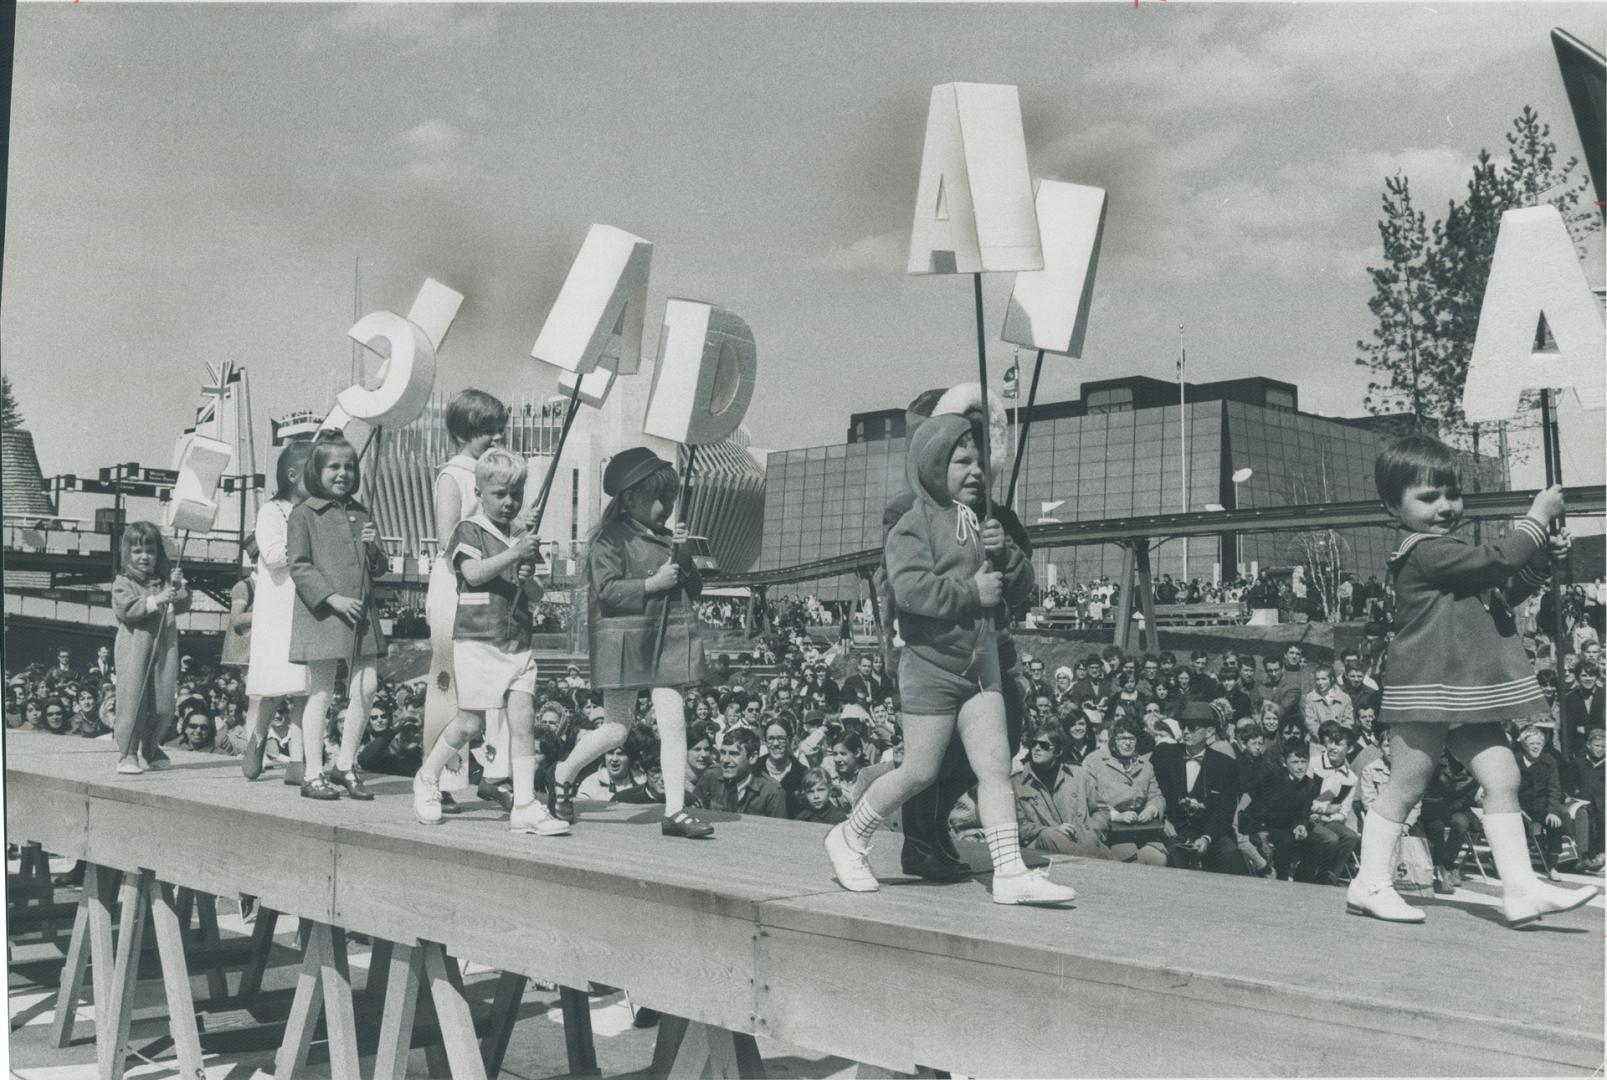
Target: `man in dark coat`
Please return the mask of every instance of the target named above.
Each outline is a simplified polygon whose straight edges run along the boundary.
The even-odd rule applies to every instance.
[[[1155,747],[1151,757],[1157,783],[1166,802],[1165,816],[1169,865],[1226,873],[1244,873],[1232,824],[1239,794],[1237,763],[1227,755],[1210,747],[1216,721],[1213,709],[1202,701],[1185,703],[1181,715],[1182,743],[1164,743]]]

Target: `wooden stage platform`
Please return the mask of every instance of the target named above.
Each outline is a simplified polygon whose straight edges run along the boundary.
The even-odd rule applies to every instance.
[[[628,989],[634,1002],[692,1022],[700,1040],[736,1032],[738,1051],[705,1055],[712,1076],[758,1071],[740,1035],[767,1036],[897,1073],[925,1067],[971,1076],[1515,1075],[1591,1073],[1603,1067],[1603,910],[1588,907],[1518,933],[1501,925],[1497,908],[1427,900],[1428,923],[1401,927],[1345,915],[1340,890],[1085,860],[1059,861],[1053,876],[1076,886],[1080,899],[1065,911],[994,906],[979,882],[938,888],[897,877],[898,837],[884,835],[871,857],[885,884],[877,895],[847,894],[830,881],[818,825],[720,815],[712,842],[661,838],[655,808],[581,804],[582,822],[569,838],[513,837],[489,806],[427,829],[412,820],[408,781],[375,777],[373,803],[306,801],[278,782],[245,783],[234,759],[178,752],[172,771],[117,777],[110,743],[7,731],[5,741],[7,838],[159,883],[216,895],[255,894],[266,908],[312,921],[311,950],[329,950],[330,928],[370,935],[439,967],[439,953],[566,986],[596,983]]]

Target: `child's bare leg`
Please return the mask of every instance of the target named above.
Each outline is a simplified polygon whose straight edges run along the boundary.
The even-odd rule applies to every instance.
[[[305,763],[305,777],[310,780],[322,772],[324,761],[323,733],[326,729],[326,716],[335,689],[337,660],[309,662],[309,691],[302,714],[303,752]]]
[[[520,690],[513,690],[507,695],[505,712],[508,731],[510,776],[512,781],[515,807],[523,806],[535,800],[536,750],[535,727],[536,717],[534,696]]]
[[[1498,723],[1457,726],[1448,733],[1447,743],[1454,757],[1467,766],[1484,790],[1482,804],[1485,814],[1519,813],[1518,794],[1521,776],[1515,755]]]
[[[342,735],[336,766],[341,773],[354,771],[356,759],[366,727],[368,715],[377,687],[377,671],[371,661],[359,660],[353,667],[348,687],[349,699],[342,730]]]
[[[1422,922],[1423,912],[1406,904],[1393,889],[1393,855],[1407,816],[1420,800],[1438,764],[1446,740],[1447,728],[1443,725],[1398,722],[1391,729],[1390,776],[1364,822],[1358,856],[1358,870],[1347,891],[1347,906],[1352,912],[1371,915],[1388,921]]]
[[[853,809],[844,830],[851,846],[862,851],[866,849],[872,836],[883,821],[913,795],[929,786],[935,781],[956,722],[955,715],[905,716],[905,753],[901,765],[875,780]]]
[[[982,692],[967,701],[958,712],[957,727],[971,767],[977,778],[977,810],[988,845],[995,872],[1010,875],[1025,873],[1026,867],[1021,859],[1015,799],[1009,778],[1010,754],[1007,739],[1002,693]]]

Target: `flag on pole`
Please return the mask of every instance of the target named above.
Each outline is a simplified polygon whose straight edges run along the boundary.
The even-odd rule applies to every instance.
[[[1002,395],[1006,399],[1015,400],[1018,396],[1020,371],[1019,356],[1018,354],[1013,363],[1004,373]]]

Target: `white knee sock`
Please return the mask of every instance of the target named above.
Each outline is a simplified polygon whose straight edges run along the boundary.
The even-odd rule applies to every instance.
[[[1393,857],[1402,829],[1402,823],[1390,820],[1379,810],[1375,809],[1367,814],[1364,822],[1359,853],[1359,866],[1355,881],[1371,884],[1391,883],[1394,879]]]
[[[1483,815],[1483,827],[1504,891],[1511,889],[1521,890],[1533,884],[1535,877],[1530,858],[1527,835],[1521,813],[1487,813]]]
[[[1027,872],[1027,868],[1021,858],[1018,823],[1010,823],[987,827],[983,830],[989,849],[991,859],[995,873],[1011,876]]]
[[[536,755],[513,757],[510,763],[510,773],[513,785],[515,806],[524,806],[535,799],[534,789],[536,768]]]
[[[687,766],[687,733],[682,694],[673,689],[655,688],[651,695],[660,741],[660,757],[665,793],[665,817],[672,817],[684,809]]]
[[[868,850],[871,838],[885,818],[872,807],[868,798],[861,798],[855,805],[846,823],[845,832],[851,846],[861,851]]]
[[[438,784],[446,764],[458,750],[450,741],[449,736],[461,730],[455,726],[455,721],[444,729],[434,744],[425,755],[419,774],[429,781]]]
[[[581,770],[610,750],[623,744],[633,719],[638,692],[634,690],[604,690],[604,717],[603,724],[581,736],[572,751],[554,770],[555,783],[572,784]]]

